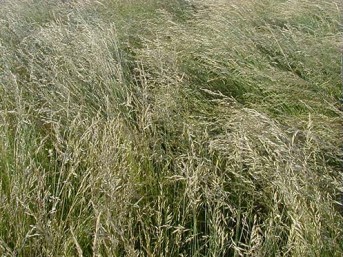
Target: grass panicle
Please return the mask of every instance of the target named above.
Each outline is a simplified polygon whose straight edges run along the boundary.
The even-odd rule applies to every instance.
[[[340,56],[342,34],[340,20],[341,5],[339,1],[318,0],[280,1],[276,0],[212,1],[155,0],[141,1],[101,0],[97,1],[3,0],[0,6],[0,256],[235,256],[343,256],[342,179],[342,130]]]

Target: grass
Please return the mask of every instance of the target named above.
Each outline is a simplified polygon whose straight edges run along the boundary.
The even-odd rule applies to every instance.
[[[342,7],[339,1],[308,0],[294,1],[269,0],[223,1],[190,1],[172,0],[126,1],[106,0],[96,1],[4,0],[0,6],[0,256],[303,256],[343,256],[342,181],[342,114],[339,101],[341,96],[340,53],[342,46],[340,12]]]

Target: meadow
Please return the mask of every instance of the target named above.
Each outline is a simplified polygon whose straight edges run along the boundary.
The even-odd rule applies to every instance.
[[[342,102],[341,56],[342,50],[342,3],[338,0],[89,0],[2,0],[0,4],[0,255],[29,257],[62,256],[232,257],[250,256],[331,257],[343,257],[343,241]]]

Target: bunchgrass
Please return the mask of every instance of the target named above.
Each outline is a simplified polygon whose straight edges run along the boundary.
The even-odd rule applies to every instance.
[[[342,181],[342,114],[338,100],[341,96],[340,57],[342,35],[340,19],[341,3],[337,0],[288,1],[272,0],[197,1],[127,0],[72,1],[32,0],[13,1],[3,0],[0,4],[0,256],[9,256],[275,256],[343,256]]]

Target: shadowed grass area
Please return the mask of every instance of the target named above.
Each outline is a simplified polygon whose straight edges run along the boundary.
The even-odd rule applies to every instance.
[[[0,256],[283,256],[343,256],[342,191],[342,114],[339,103],[341,95],[340,58],[341,41],[340,20],[341,3],[337,1],[220,0],[214,1],[151,0],[147,1],[77,1],[26,0],[1,2],[0,14]]]

